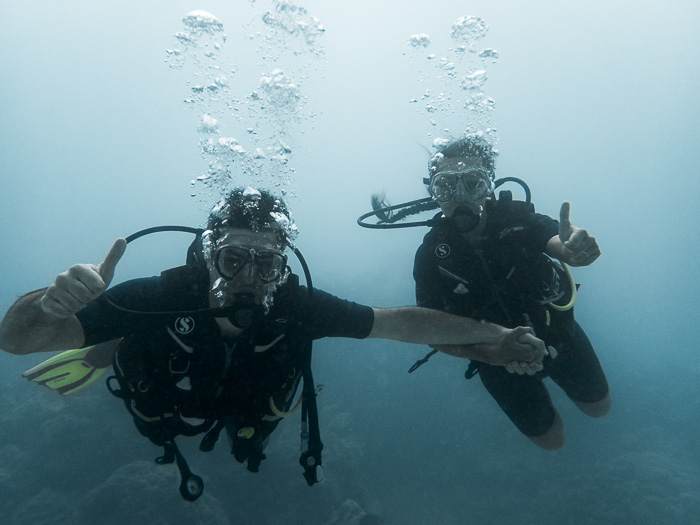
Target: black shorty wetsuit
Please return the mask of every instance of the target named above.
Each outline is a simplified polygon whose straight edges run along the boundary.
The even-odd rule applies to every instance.
[[[156,277],[132,280],[113,287],[105,294],[113,304],[103,298],[89,303],[77,316],[83,327],[87,346],[118,338],[124,338],[117,352],[114,367],[122,389],[129,391],[127,405],[140,431],[159,446],[176,435],[193,435],[207,430],[215,421],[226,420],[226,429],[234,442],[233,451],[239,461],[256,456],[249,469],[254,470],[261,459],[264,442],[280,420],[280,412],[289,410],[302,373],[304,350],[311,340],[327,337],[365,338],[369,335],[374,321],[373,308],[340,299],[316,288],[309,297],[307,288],[298,285],[298,277],[294,274],[276,292],[271,310],[235,339],[224,339],[214,317],[203,311],[208,309],[209,275],[205,266],[197,265],[171,269]]]
[[[510,374],[502,367],[478,362],[479,374],[485,387],[520,431],[529,436],[539,436],[548,431],[554,422],[554,410],[542,378],[551,377],[574,401],[597,402],[608,393],[607,381],[590,342],[573,317],[573,309],[560,313],[546,304],[553,299],[558,304],[565,304],[570,296],[567,275],[543,253],[548,240],[558,233],[558,223],[549,217],[535,213],[533,205],[511,200],[489,200],[486,204],[487,221],[480,244],[472,245],[465,242],[450,219],[444,219],[427,234],[415,257],[414,271],[417,305],[496,323],[510,328],[529,325],[533,327],[538,337],[557,349],[558,358],[545,360],[543,371],[533,376]]]

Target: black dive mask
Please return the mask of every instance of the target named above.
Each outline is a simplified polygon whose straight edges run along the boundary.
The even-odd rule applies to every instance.
[[[249,293],[240,293],[233,296],[233,304],[225,308],[226,310],[226,318],[236,327],[242,329],[247,329],[266,314],[263,305],[254,303],[254,295]]]
[[[471,206],[458,206],[453,213],[450,218],[461,233],[466,233],[470,232],[476,228],[480,222],[481,214],[476,212]]]

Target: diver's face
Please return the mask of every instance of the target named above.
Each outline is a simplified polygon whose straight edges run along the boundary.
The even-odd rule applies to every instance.
[[[273,232],[254,232],[241,228],[229,228],[210,250],[210,256],[207,261],[210,274],[211,290],[219,306],[229,306],[233,302],[235,294],[246,294],[257,304],[264,304],[269,301],[276,288],[286,280],[287,269],[286,264],[287,260],[283,253],[284,247],[279,244],[277,237]]]
[[[481,159],[474,157],[464,157],[462,158],[447,158],[440,162],[435,173],[431,178],[431,193],[438,202],[444,215],[448,217],[452,217],[459,208],[466,209],[480,216],[486,200],[491,193],[491,185],[489,171]]]

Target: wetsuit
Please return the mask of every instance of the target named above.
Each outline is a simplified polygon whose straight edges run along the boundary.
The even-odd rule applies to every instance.
[[[570,296],[565,273],[543,253],[548,240],[558,233],[558,223],[549,217],[535,213],[532,204],[506,199],[486,201],[486,223],[480,240],[474,244],[467,243],[449,218],[444,218],[426,235],[415,256],[414,275],[418,305],[500,324],[510,328],[529,325],[535,329],[536,335],[558,350],[557,359],[545,359],[543,371],[534,376],[511,374],[502,367],[476,362],[483,384],[520,431],[529,436],[539,436],[548,431],[554,422],[554,410],[542,378],[549,376],[574,400],[585,402],[598,402],[608,393],[608,387],[604,374],[590,342],[581,328],[574,320],[573,311],[559,312],[546,305],[549,300],[564,305]]]
[[[224,339],[214,317],[196,310],[208,309],[209,275],[204,264],[171,269],[156,277],[132,280],[111,288],[105,295],[120,308],[139,312],[162,312],[153,314],[133,313],[115,308],[104,299],[91,302],[77,314],[85,333],[86,346],[121,337],[125,338],[115,356],[114,368],[123,390],[129,392],[129,398],[125,400],[139,430],[156,444],[161,445],[176,435],[192,435],[207,431],[215,421],[225,420],[226,429],[233,441],[233,452],[239,461],[248,460],[248,470],[257,470],[266,440],[280,420],[270,404],[271,398],[277,411],[289,410],[301,376],[305,349],[311,340],[327,337],[363,338],[369,336],[374,320],[372,308],[343,300],[315,288],[312,299],[294,274],[276,291],[272,307],[267,315],[261,316],[236,339]]]

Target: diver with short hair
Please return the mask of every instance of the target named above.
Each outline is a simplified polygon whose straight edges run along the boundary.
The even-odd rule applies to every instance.
[[[562,203],[559,222],[547,216],[535,213],[532,203],[512,200],[510,192],[504,192],[498,200],[493,196],[496,152],[488,141],[479,135],[470,135],[441,146],[429,162],[428,190],[442,211],[429,223],[432,228],[417,251],[414,266],[417,305],[509,326],[527,325],[555,351],[541,363],[524,364],[510,363],[504,367],[494,366],[476,357],[467,373],[468,378],[478,372],[485,387],[518,429],[538,446],[552,450],[561,448],[565,441],[562,421],[542,380],[549,376],[585,414],[599,418],[609,412],[611,401],[608,384],[592,345],[574,318],[572,311],[578,289],[566,266],[588,266],[601,255],[598,243],[586,230],[570,224],[570,203]]]

